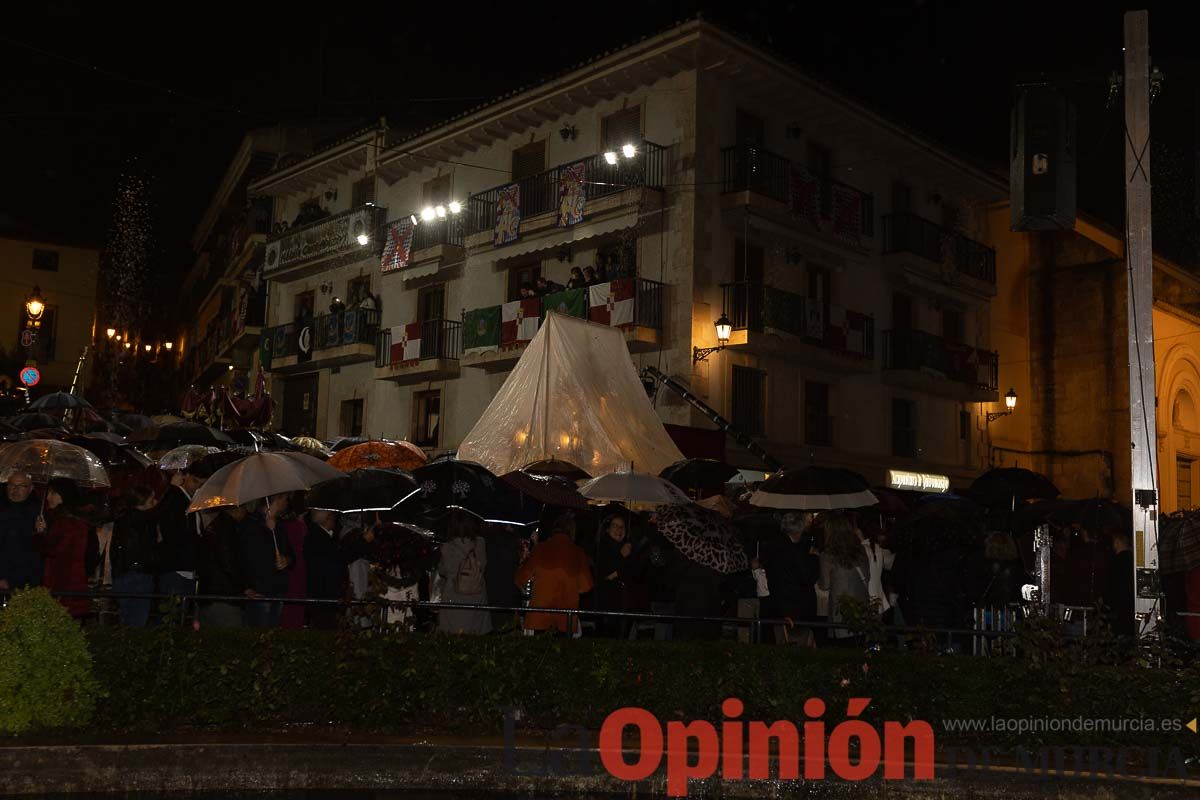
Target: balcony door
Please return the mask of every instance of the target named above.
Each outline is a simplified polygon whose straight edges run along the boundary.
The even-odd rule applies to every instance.
[[[640,105],[614,112],[605,116],[601,122],[601,138],[602,150],[607,151],[611,150],[618,151],[626,144],[639,144],[641,139],[641,110]]]
[[[752,244],[740,237],[734,237],[734,286],[732,301],[732,309],[727,310],[736,329],[761,330],[763,309],[764,251],[761,245]]]
[[[443,335],[443,320],[445,316],[445,284],[436,284],[420,288],[418,295],[418,322],[421,323],[422,332],[420,357],[424,359],[434,357],[441,353],[440,343]]]

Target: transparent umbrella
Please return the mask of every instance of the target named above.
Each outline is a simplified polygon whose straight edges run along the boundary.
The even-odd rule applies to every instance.
[[[12,474],[22,472],[29,474],[35,482],[44,483],[54,478],[68,478],[84,488],[102,488],[110,486],[109,477],[100,458],[84,448],[61,441],[49,439],[34,439],[8,443],[0,447],[0,480],[6,482]]]
[[[579,493],[590,500],[607,501],[636,502],[656,505],[669,504],[687,504],[691,501],[678,487],[666,480],[650,474],[629,471],[611,473],[592,479],[581,486]]]

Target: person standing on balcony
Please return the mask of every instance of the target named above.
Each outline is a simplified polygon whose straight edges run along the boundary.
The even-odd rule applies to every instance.
[[[589,287],[603,282],[597,275],[596,270],[591,266],[589,266],[584,269],[584,278],[585,280],[584,285]]]
[[[582,271],[579,267],[572,267],[570,271],[571,276],[567,284],[567,289],[577,289],[584,288],[587,284]]]
[[[539,276],[536,281],[536,295],[543,296],[553,293],[563,291],[563,286],[554,282],[548,280],[543,276]]]

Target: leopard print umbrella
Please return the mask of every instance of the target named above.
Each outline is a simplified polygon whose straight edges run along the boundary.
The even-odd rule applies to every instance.
[[[749,568],[745,552],[731,525],[720,515],[694,504],[661,506],[654,513],[651,518],[660,534],[668,541],[686,558],[723,574],[732,574]]]

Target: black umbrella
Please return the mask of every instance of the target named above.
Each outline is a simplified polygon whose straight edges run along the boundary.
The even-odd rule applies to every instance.
[[[30,408],[39,411],[65,409],[92,408],[91,404],[85,400],[69,393],[58,391],[43,396],[31,403]]]
[[[457,506],[489,519],[512,520],[519,514],[519,507],[515,491],[482,466],[473,462],[460,460],[444,460],[428,464],[413,471],[412,476],[416,480],[419,492],[397,505],[397,510],[426,514],[443,512],[447,507]]]
[[[135,431],[128,437],[130,442],[149,450],[164,450],[188,444],[222,447],[235,444],[231,437],[222,432],[202,424],[184,421],[172,423],[163,426]]]
[[[88,450],[95,454],[107,465],[113,467],[127,467],[143,469],[152,465],[152,460],[119,437],[117,442],[107,437],[115,435],[99,433],[101,434],[86,434],[68,437],[66,441]]]
[[[973,499],[963,496],[949,493],[924,495],[917,500],[912,511],[902,519],[908,524],[935,521],[954,523],[965,523],[981,516],[983,509]]]
[[[366,468],[355,470],[347,475],[318,484],[308,491],[306,498],[307,508],[335,511],[342,513],[376,512],[389,510],[418,491],[418,484],[411,474],[400,470]]]
[[[665,468],[659,473],[659,477],[666,479],[694,497],[704,497],[723,493],[726,482],[738,473],[738,469],[724,462],[715,459],[701,458],[692,458],[679,461]]]
[[[377,575],[385,583],[399,588],[416,582],[432,567],[437,563],[440,545],[439,536],[435,531],[408,523],[386,522],[375,529],[374,540],[370,547],[371,560],[378,568]]]
[[[329,449],[334,453],[352,446],[370,441],[390,441],[385,439],[374,438],[359,436],[341,437],[331,445]]]
[[[1038,499],[1053,499],[1059,496],[1060,492],[1050,480],[1041,474],[1022,468],[1011,467],[1007,468],[994,468],[983,474],[972,483],[970,488],[971,494],[988,506],[1012,506],[1017,500]]]
[[[530,463],[522,467],[521,471],[534,475],[559,477],[569,481],[587,480],[594,477],[584,470],[567,461],[552,458]]]
[[[46,428],[51,429],[62,427],[62,420],[45,413],[22,413],[9,417],[5,420],[8,424],[22,431],[29,431]]]
[[[302,451],[300,447],[293,445],[290,440],[278,433],[242,428],[223,432],[238,444],[256,451]]]
[[[154,424],[150,417],[142,414],[130,413],[113,413],[112,418],[113,424],[127,429],[131,431],[142,430],[154,427]]]
[[[589,507],[587,501],[578,491],[575,485],[569,480],[555,476],[530,474],[522,470],[516,470],[500,476],[500,480],[540,504],[586,511]]]
[[[845,469],[810,466],[786,470],[773,476],[762,484],[753,494],[750,501],[752,505],[778,509],[815,510],[846,509],[874,505],[878,502],[872,493],[866,480],[855,472]]]

